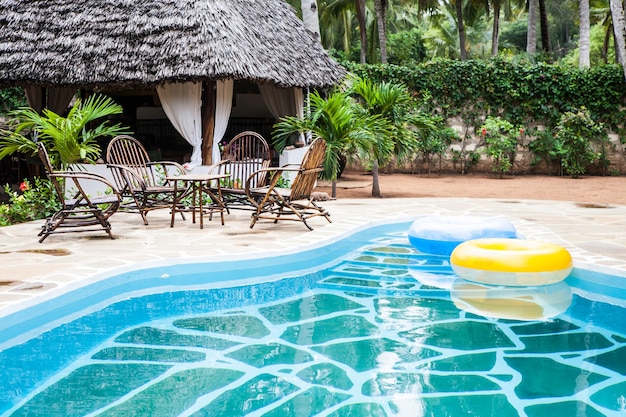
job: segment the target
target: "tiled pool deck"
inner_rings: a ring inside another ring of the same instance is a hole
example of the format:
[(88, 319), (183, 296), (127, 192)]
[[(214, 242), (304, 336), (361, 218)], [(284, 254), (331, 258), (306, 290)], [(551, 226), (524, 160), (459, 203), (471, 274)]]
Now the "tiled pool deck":
[(144, 226), (138, 214), (116, 213), (111, 219), (115, 239), (109, 239), (104, 232), (76, 233), (51, 236), (40, 245), (37, 238), (42, 221), (0, 228), (0, 317), (34, 304), (61, 291), (89, 283), (96, 279), (138, 267), (143, 262), (170, 264), (176, 260), (227, 259), (261, 256), (267, 252), (294, 251), (331, 241), (357, 228), (381, 221), (409, 221), (420, 216), (435, 214), (503, 216), (511, 221), (525, 238), (557, 243), (567, 248), (574, 258), (576, 265), (592, 265), (619, 269), (626, 277), (626, 206), (589, 204), (584, 202), (453, 198), (421, 198), (417, 199), (342, 199), (321, 203), (330, 211), (333, 223), (329, 224), (321, 217), (309, 221), (315, 230), (310, 232), (300, 223), (285, 222), (275, 225), (270, 222), (260, 222), (251, 230), (249, 226), (250, 212), (236, 211), (226, 216), (226, 224), (221, 226), (218, 219), (206, 223), (203, 230), (188, 217), (186, 221), (177, 217), (174, 229), (169, 227), (169, 213), (165, 210), (149, 213), (150, 226)]

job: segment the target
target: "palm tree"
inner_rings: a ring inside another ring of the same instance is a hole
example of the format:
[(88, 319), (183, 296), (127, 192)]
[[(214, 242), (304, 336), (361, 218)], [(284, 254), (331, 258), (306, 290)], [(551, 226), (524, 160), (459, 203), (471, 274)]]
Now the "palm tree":
[(386, 136), (378, 136), (376, 144), (369, 151), (369, 156), (372, 160), (372, 197), (381, 197), (378, 167), (389, 162), (394, 155), (402, 160), (413, 154), (418, 145), (415, 128), (421, 128), (430, 127), (429, 119), (411, 113), (413, 101), (405, 85), (385, 82), (375, 83), (363, 78), (354, 78), (350, 90), (360, 99), (366, 112), (370, 115), (380, 117), (388, 123), (388, 132), (382, 132)]
[(320, 14), (321, 24), (325, 27), (324, 34), (324, 44), (328, 47), (332, 44), (331, 40), (336, 37), (339, 32), (343, 33), (342, 41), (343, 45), (343, 50), (347, 55), (350, 51), (353, 25), (355, 16), (356, 18), (359, 33), (360, 47), (360, 62), (366, 64), (368, 43), (367, 38), (367, 12), (365, 0), (333, 0), (324, 4)]
[(360, 61), (362, 64), (366, 64), (367, 48), (367, 34), (366, 30), (367, 26), (366, 13), (366, 5), (365, 0), (355, 0), (356, 14), (359, 28), (360, 40)]
[(500, 20), (501, 4), (501, 0), (493, 0), (493, 19), (492, 40), (491, 55), (495, 57), (498, 53), (499, 43), (499, 30), (500, 26), (499, 24)]
[(91, 122), (113, 115), (122, 114), (123, 108), (108, 97), (100, 95), (92, 95), (85, 100), (77, 99), (65, 118), (45, 108), (41, 115), (31, 108), (21, 108), (10, 113), (9, 130), (0, 131), (0, 159), (18, 152), (35, 156), (37, 152), (37, 140), (44, 143), (55, 163), (65, 169), (68, 165), (83, 161), (94, 163), (100, 157), (101, 151), (97, 141), (98, 137), (111, 137), (132, 132), (118, 124), (110, 125), (105, 121), (90, 129)]
[(455, 0), (456, 13), (457, 19), (457, 24), (459, 40), (460, 54), (460, 60), (463, 61), (467, 59), (467, 55), (465, 35), (465, 27), (463, 17), (463, 6), (461, 0)]
[(626, 78), (626, 43), (625, 38), (626, 34), (625, 30), (624, 13), (624, 8), (621, 0), (610, 0), (610, 5), (613, 24), (615, 41), (616, 56), (618, 56), (620, 64), (623, 66), (625, 76)]
[(589, 0), (579, 0), (579, 22), (580, 20), (579, 29), (579, 67), (585, 68), (590, 66), (590, 17)]
[(319, 22), (318, 7), (317, 0), (303, 0), (301, 3), (302, 19), (306, 28), (313, 33), (318, 40), (320, 37), (320, 29)]
[(332, 198), (336, 197), (336, 182), (340, 167), (340, 156), (346, 154), (352, 154), (365, 149), (370, 149), (377, 143), (377, 139), (387, 133), (387, 125), (385, 120), (377, 116), (370, 116), (351, 98), (347, 92), (337, 90), (333, 92), (325, 99), (316, 91), (310, 95), (310, 113), (301, 118), (292, 116), (283, 117), (274, 125), (273, 142), (277, 151), (282, 152), (291, 136), (295, 134), (312, 132), (313, 136), (324, 138), (327, 145), (322, 178), (332, 181)]
[(526, 52), (530, 54), (536, 53), (537, 37), (537, 29), (538, 13), (539, 5), (538, 0), (528, 0), (528, 20), (527, 39), (527, 43)]
[(376, 15), (379, 45), (381, 59), (381, 63), (386, 64), (387, 62), (387, 54), (386, 45), (387, 41), (386, 32), (386, 20), (387, 0), (374, 0)]
[(549, 31), (548, 18), (546, 8), (546, 0), (538, 0), (539, 10), (539, 16), (541, 32), (542, 40), (542, 48), (545, 54), (550, 53), (551, 49)]

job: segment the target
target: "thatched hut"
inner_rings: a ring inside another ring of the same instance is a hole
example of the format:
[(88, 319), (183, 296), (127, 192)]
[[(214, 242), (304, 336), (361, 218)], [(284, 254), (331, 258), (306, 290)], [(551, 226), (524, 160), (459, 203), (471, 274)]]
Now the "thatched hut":
[(64, 0), (0, 0), (0, 86), (24, 86), (31, 106), (62, 111), (77, 90), (106, 92), (120, 95), (154, 95), (177, 131), (193, 146), (192, 163), (207, 163), (219, 156), (215, 144), (224, 136), (234, 101), (233, 84), (241, 80), (244, 86), (255, 85), (261, 92), (267, 107), (275, 117), (302, 112), (302, 89), (334, 86), (343, 76), (345, 71), (328, 56), (320, 44), (304, 27), (292, 8), (282, 0), (86, 0), (75, 2)]

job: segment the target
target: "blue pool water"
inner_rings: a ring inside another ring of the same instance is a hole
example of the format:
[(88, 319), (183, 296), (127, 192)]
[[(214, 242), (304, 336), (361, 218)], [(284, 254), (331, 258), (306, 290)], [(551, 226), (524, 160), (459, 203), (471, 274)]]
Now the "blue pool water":
[(469, 415), (536, 416), (619, 416), (626, 412), (626, 286), (622, 277), (576, 269), (565, 283), (533, 288), (492, 288), (464, 282), (453, 275), (447, 257), (420, 254), (407, 241), (408, 222), (372, 227), (334, 244), (301, 253), (244, 261), (178, 265), (127, 272), (76, 290), (3, 319), (0, 325), (0, 416), (310, 416), (444, 416)]

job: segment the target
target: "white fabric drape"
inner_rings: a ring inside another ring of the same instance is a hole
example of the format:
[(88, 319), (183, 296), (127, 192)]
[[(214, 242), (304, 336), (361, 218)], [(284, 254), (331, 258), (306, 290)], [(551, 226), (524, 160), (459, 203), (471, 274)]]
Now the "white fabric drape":
[(302, 88), (282, 88), (267, 84), (260, 84), (259, 88), (262, 98), (272, 115), (277, 119), (278, 119), (284, 116), (303, 116)]
[(202, 83), (188, 82), (186, 83), (175, 83), (162, 85), (157, 87), (157, 92), (164, 111), (171, 123), (184, 139), (192, 145), (193, 148), (190, 163), (185, 165), (189, 169), (202, 164), (202, 134), (201, 105)]
[[(260, 84), (259, 88), (262, 98), (272, 115), (277, 119), (279, 119), (284, 116), (294, 116), (303, 117), (304, 111), (303, 92), (301, 88), (282, 88), (267, 84)], [(303, 139), (303, 135), (299, 136)]]
[(226, 80), (218, 80), (216, 90), (216, 108), (214, 134), (212, 152), (212, 163), (214, 164), (220, 161), (221, 159), (219, 144), (225, 134), (228, 124), (232, 107), (233, 87), (234, 82), (231, 78)]

